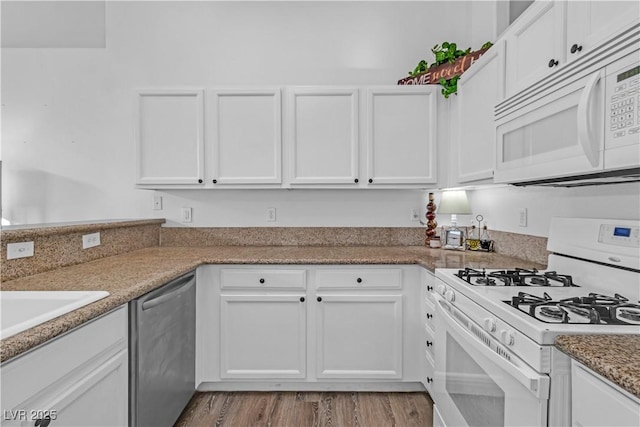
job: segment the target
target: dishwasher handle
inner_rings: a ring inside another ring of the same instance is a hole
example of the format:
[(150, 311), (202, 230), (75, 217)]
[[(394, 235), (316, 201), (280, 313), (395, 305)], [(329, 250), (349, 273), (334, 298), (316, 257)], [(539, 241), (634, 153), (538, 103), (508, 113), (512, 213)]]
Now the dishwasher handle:
[(189, 290), (190, 286), (193, 284), (194, 274), (190, 274), (186, 276), (177, 280), (176, 281), (164, 286), (169, 286), (172, 288), (170, 292), (162, 294), (152, 299), (142, 302), (142, 311), (146, 311), (164, 303), (177, 296)]

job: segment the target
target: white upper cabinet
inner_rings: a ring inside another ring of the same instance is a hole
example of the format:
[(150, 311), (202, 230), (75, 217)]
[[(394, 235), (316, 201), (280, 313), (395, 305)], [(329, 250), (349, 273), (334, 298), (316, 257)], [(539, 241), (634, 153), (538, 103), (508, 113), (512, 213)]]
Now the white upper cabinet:
[(222, 89), (212, 90), (207, 93), (207, 134), (211, 141), (211, 151), (207, 158), (211, 162), (209, 180), (213, 185), (238, 184), (278, 184), (282, 183), (281, 174), (281, 96), (279, 88), (262, 88), (260, 89)]
[(366, 139), (367, 155), (367, 181), (368, 185), (389, 184), (412, 184), (423, 185), (436, 183), (436, 96), (439, 96), (439, 86), (430, 85), (428, 86), (403, 86), (380, 88), (368, 88), (367, 93), (367, 135)]
[(137, 91), (136, 100), (135, 137), (137, 161), (136, 185), (192, 185), (199, 186), (203, 183), (204, 171), (203, 110), (203, 91), (187, 89), (163, 89)]
[(505, 36), (506, 48), (506, 96), (509, 97), (549, 74), (565, 62), (564, 57), (565, 53), (564, 8), (563, 2), (557, 1), (537, 1), (528, 8), (514, 23), (507, 31)]
[(451, 163), (456, 174), (455, 184), (465, 184), (471, 182), (491, 182), (495, 165), (495, 141), (494, 108), (504, 94), (504, 42), (499, 42), (486, 52), (459, 80), (457, 102), (458, 109), (457, 120), (452, 123), (452, 131), (453, 139)]
[(436, 97), (440, 96), (437, 86), (390, 86), (368, 87), (295, 86), (286, 88), (284, 97), (280, 88), (220, 88), (207, 90), (205, 101), (201, 90), (152, 90), (137, 92), (138, 107), (137, 128), (138, 177), (136, 183), (139, 188), (366, 188), (422, 188), (436, 183)]
[(565, 47), (567, 60), (575, 59), (589, 50), (600, 42), (636, 20), (640, 17), (640, 2), (634, 1), (599, 1), (567, 1), (567, 38)]
[(343, 184), (358, 185), (358, 88), (318, 87), (292, 87), (288, 89), (288, 119), (287, 123), (289, 140), (289, 184)]

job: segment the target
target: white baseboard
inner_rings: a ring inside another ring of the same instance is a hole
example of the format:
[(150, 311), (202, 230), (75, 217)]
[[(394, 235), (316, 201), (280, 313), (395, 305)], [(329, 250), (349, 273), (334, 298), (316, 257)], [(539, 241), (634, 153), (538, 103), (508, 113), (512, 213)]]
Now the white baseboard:
[(241, 381), (223, 382), (201, 382), (196, 390), (201, 392), (208, 391), (298, 391), (309, 392), (313, 391), (356, 392), (427, 392), (421, 382), (312, 382), (269, 382)]

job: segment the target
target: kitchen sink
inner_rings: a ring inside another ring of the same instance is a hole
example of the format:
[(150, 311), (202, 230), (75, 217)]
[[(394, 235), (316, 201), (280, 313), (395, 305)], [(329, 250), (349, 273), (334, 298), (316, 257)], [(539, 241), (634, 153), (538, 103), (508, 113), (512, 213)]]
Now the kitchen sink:
[(0, 291), (0, 339), (4, 339), (13, 335), (101, 299), (109, 295), (107, 291)]

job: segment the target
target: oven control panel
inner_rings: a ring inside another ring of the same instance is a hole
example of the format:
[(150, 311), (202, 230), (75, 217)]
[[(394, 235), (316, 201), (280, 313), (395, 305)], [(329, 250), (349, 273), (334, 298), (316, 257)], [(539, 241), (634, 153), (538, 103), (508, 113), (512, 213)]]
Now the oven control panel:
[(640, 227), (630, 226), (620, 226), (613, 224), (602, 224), (600, 227), (598, 242), (611, 245), (638, 248), (640, 248)]

